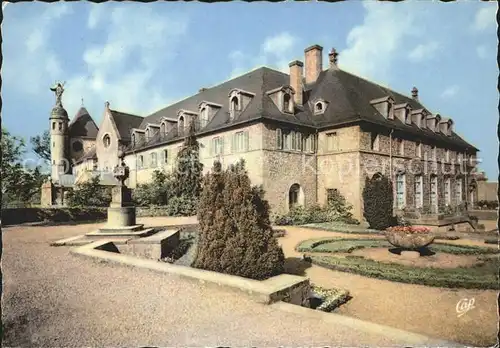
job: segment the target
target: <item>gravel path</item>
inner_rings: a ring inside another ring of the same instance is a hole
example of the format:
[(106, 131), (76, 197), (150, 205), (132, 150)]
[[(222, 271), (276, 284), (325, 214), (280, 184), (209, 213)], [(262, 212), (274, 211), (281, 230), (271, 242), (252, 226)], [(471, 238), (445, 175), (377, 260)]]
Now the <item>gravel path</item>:
[[(313, 265), (305, 270), (305, 275), (315, 284), (326, 287), (336, 287), (348, 289), (353, 298), (334, 312), (364, 320), (434, 337), (437, 337), (474, 346), (492, 346), (496, 341), (498, 326), (497, 291), (490, 290), (445, 289), (380, 280), (343, 272), (329, 270), (318, 266)], [(287, 257), (300, 257), (304, 254), (294, 251), (295, 246), (301, 241), (312, 238), (332, 237), (355, 238), (367, 238), (363, 235), (347, 234), (296, 227), (286, 227), (287, 235), (279, 240)], [(458, 318), (456, 310), (457, 304), (461, 299), (475, 299), (473, 308)], [(461, 239), (453, 241), (441, 241), (447, 244), (489, 246), (480, 241), (475, 241)]]
[[(259, 305), (233, 293), (164, 275), (137, 269), (100, 263), (70, 255), (68, 247), (50, 247), (48, 242), (96, 230), (99, 225), (90, 225), (39, 227), (20, 226), (3, 229), (3, 285), (2, 312), (5, 331), (3, 346), (83, 347), (126, 346), (251, 346), (357, 346), (361, 345), (388, 346), (395, 343), (376, 334), (331, 324), (295, 314), (280, 311), (269, 306)], [(139, 219), (140, 223), (151, 223), (151, 220)], [(156, 219), (154, 225), (161, 225)]]

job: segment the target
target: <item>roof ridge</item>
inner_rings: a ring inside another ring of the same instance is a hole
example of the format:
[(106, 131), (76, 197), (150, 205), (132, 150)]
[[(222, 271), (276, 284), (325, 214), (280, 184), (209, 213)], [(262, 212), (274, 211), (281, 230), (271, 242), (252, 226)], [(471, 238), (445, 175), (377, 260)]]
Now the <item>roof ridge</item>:
[(137, 115), (126, 112), (121, 111), (114, 109), (108, 109), (112, 112), (115, 112), (126, 115), (140, 118), (146, 118), (143, 116)]
[(419, 103), (420, 104), (425, 107), (420, 101), (414, 99), (409, 95), (399, 92), (388, 86), (384, 86), (382, 83), (371, 80), (367, 78), (345, 70), (341, 69), (337, 69), (337, 71), (340, 71), (346, 74), (353, 76), (369, 83), (374, 84), (381, 88), (386, 89), (392, 92), (400, 95), (408, 99), (414, 100), (414, 101)]

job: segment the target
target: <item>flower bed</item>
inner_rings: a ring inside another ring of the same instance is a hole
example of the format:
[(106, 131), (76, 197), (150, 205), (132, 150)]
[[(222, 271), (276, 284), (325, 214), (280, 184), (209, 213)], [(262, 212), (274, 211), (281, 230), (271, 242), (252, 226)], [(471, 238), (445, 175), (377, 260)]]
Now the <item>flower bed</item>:
[(344, 289), (327, 289), (316, 285), (312, 285), (312, 293), (321, 299), (321, 304), (314, 309), (327, 312), (331, 312), (336, 308), (345, 303), (350, 299), (349, 291)]
[[(326, 238), (312, 239), (301, 241), (296, 247), (297, 252), (320, 253), (351, 253), (352, 251), (364, 248), (378, 248), (389, 247), (390, 245), (386, 240), (380, 239), (362, 239), (334, 238), (328, 237)], [(500, 254), (500, 250), (496, 248), (463, 245), (459, 245), (440, 243), (435, 243), (430, 247), (431, 251), (436, 252), (448, 253), (455, 255), (475, 255), (496, 254)]]

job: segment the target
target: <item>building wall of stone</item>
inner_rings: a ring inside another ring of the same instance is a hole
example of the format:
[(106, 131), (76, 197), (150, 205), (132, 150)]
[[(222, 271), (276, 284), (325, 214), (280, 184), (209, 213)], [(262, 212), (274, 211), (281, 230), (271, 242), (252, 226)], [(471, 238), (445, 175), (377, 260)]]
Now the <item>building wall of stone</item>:
[(483, 200), (490, 201), (497, 201), (498, 183), (499, 182), (478, 181), (477, 184), (478, 189), (477, 200), (479, 201)]
[[(360, 162), (359, 151), (361, 144), (361, 134), (359, 125), (324, 131), (318, 133), (317, 156), (317, 166), (318, 170), (317, 179), (317, 194), (318, 202), (321, 206), (327, 203), (327, 189), (337, 189), (353, 207), (352, 212), (354, 217), (358, 219), (362, 219), (362, 213), (360, 183), (361, 179), (360, 174)], [(334, 149), (328, 147), (328, 134), (336, 132), (337, 142)]]
[[(265, 196), (269, 202), (271, 210), (274, 214), (283, 214), (289, 211), (289, 192), (292, 185), (297, 184), (300, 186), (299, 204), (303, 204), (306, 207), (316, 203), (317, 199), (316, 176), (316, 156), (311, 152), (281, 149), (277, 148), (277, 128), (287, 132), (283, 127), (276, 124), (267, 123), (262, 125), (263, 138), (262, 136), (263, 156), (262, 164), (263, 174), (263, 187), (266, 193)], [(294, 131), (302, 133), (302, 140), (307, 136), (315, 136), (315, 132), (309, 129), (294, 127)]]
[[(203, 172), (204, 174), (211, 170), (215, 160), (219, 159), (225, 169), (241, 159), (245, 160), (247, 169), (251, 183), (257, 185), (262, 183), (262, 173), (263, 169), (262, 154), (262, 124), (255, 124), (246, 127), (236, 128), (228, 131), (206, 136), (201, 136), (197, 139), (200, 145), (200, 160), (204, 167)], [(130, 176), (129, 183), (130, 187), (134, 188), (138, 185), (147, 183), (151, 181), (152, 175), (155, 170), (162, 170), (169, 172), (174, 171), (177, 154), (182, 145), (183, 140), (174, 143), (127, 155), (125, 159), (126, 164), (130, 167)], [(231, 138), (233, 134), (242, 131), (248, 131), (248, 149), (244, 152), (233, 152)], [(211, 154), (212, 139), (220, 136), (223, 140), (223, 153), (219, 156), (215, 156)], [(153, 167), (151, 164), (151, 153), (157, 153), (157, 165)], [(168, 150), (168, 160), (167, 164), (162, 163), (162, 151)], [(138, 168), (138, 162), (139, 156), (143, 156), (144, 160), (144, 164), (143, 168)]]
[(360, 184), (361, 180), (360, 173), (360, 153), (357, 151), (319, 155), (317, 159), (318, 163), (317, 190), (318, 204), (323, 205), (327, 203), (327, 189), (335, 189), (346, 198), (347, 202), (353, 206), (352, 212), (354, 217), (360, 221), (362, 218), (362, 210)]

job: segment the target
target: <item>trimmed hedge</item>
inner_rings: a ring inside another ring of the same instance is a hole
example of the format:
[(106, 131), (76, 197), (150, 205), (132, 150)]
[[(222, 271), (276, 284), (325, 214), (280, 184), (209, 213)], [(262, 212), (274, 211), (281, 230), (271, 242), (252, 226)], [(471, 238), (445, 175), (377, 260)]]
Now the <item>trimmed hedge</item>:
[(24, 208), (2, 209), (2, 225), (12, 225), (37, 222), (71, 222), (94, 221), (105, 220), (107, 217), (107, 208), (97, 207), (87, 207), (83, 208), (77, 207), (69, 207), (67, 208)]
[[(12, 208), (2, 209), (2, 226), (27, 223), (46, 222), (72, 222), (95, 221), (107, 220), (107, 207), (59, 207), (57, 208)], [(154, 207), (136, 207), (136, 217), (142, 217), (171, 216), (167, 207), (152, 206)]]
[(498, 271), (499, 263), (498, 259), (491, 259), (483, 262), (483, 264), (470, 267), (444, 269), (434, 268), (425, 268), (406, 266), (393, 263), (382, 263), (360, 257), (349, 256), (342, 258), (331, 256), (311, 256), (312, 263), (333, 270), (357, 274), (364, 276), (398, 282), (423, 285), (435, 287), (500, 290), (500, 285), (498, 275)]
[(382, 175), (375, 175), (371, 178), (365, 177), (365, 185), (362, 193), (364, 206), (363, 216), (369, 224), (370, 228), (378, 230), (384, 230), (388, 227), (393, 226), (395, 223), (393, 215), (393, 191), (390, 179)]

